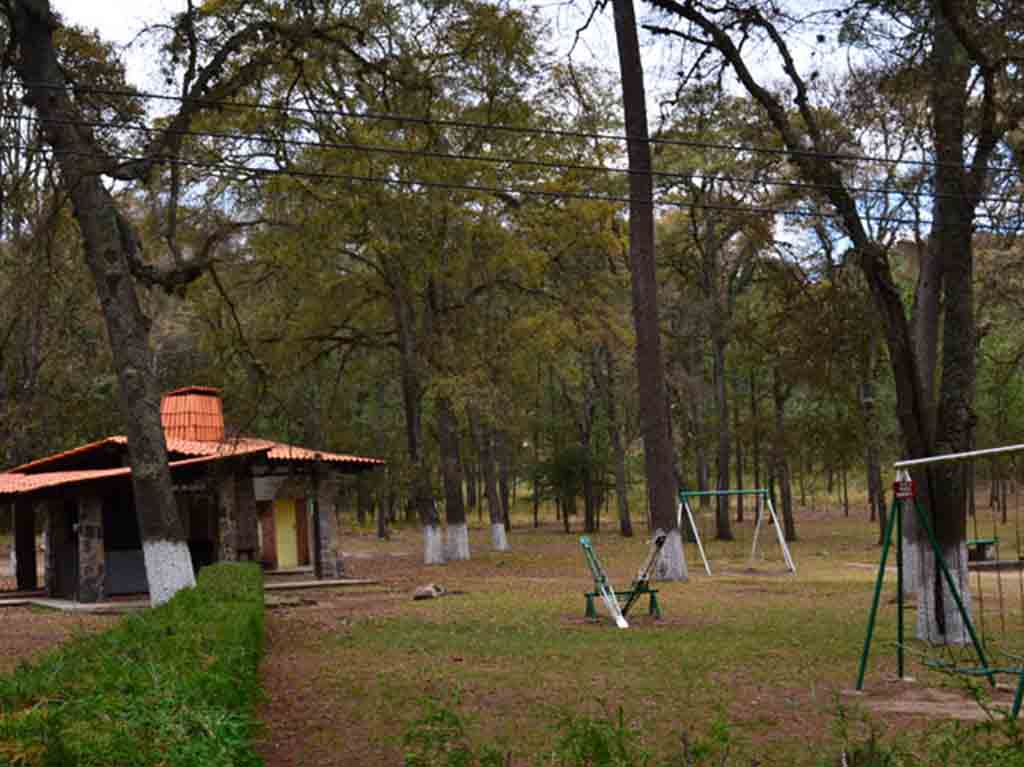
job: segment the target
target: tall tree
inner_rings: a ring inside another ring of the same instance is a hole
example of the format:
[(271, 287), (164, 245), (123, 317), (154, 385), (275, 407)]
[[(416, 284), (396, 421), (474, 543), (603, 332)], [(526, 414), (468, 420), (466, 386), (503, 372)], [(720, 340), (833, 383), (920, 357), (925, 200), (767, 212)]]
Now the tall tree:
[[(898, 417), (906, 456), (915, 458), (967, 449), (972, 443), (975, 352), (972, 231), (980, 201), (989, 182), (992, 164), (1006, 135), (1020, 123), (1024, 107), (1019, 97), (1019, 21), (1013, 4), (972, 3), (961, 0), (931, 0), (918, 4), (845, 5), (842, 44), (858, 43), (870, 48), (875, 61), (898, 72), (914, 71), (928, 96), (931, 130), (930, 145), (922, 148), (936, 160), (931, 170), (933, 200), (926, 252), (917, 287), (915, 315), (910, 319), (893, 278), (889, 254), (880, 243), (836, 157), (846, 136), (822, 117), (812, 88), (816, 74), (798, 64), (789, 44), (800, 25), (796, 10), (749, 0), (720, 7), (700, 0), (649, 0), (674, 24), (649, 26), (653, 32), (685, 39), (688, 49), (714, 54), (764, 110), (802, 179), (813, 186), (835, 214), (852, 246), (883, 324), (896, 386)], [(943, 555), (962, 572), (966, 567), (963, 471), (943, 464), (915, 473), (922, 501), (931, 514)], [(961, 643), (967, 635), (922, 539), (922, 576), (919, 582), (919, 637)], [(764, 41), (779, 58), (792, 102), (766, 83), (751, 58), (751, 37)], [(891, 34), (895, 27), (908, 31), (906, 35)]]
[[(266, 24), (246, 24), (218, 42), (202, 40), (214, 50), (201, 50), (197, 41), (196, 11), (192, 6), (177, 19), (176, 34), (192, 42), (183, 46), (192, 57), (183, 82), (181, 107), (153, 137), (139, 159), (128, 163), (116, 157), (117, 148), (100, 140), (88, 112), (104, 108), (88, 91), (90, 83), (69, 81), (54, 38), (63, 25), (45, 0), (6, 0), (0, 6), (6, 22), (14, 68), (24, 88), (27, 102), (37, 112), (47, 144), (53, 148), (61, 176), (61, 188), (70, 198), (83, 241), (84, 254), (101, 305), (118, 378), (121, 410), (128, 438), (133, 487), (152, 603), (161, 604), (181, 589), (195, 584), (191, 561), (174, 499), (159, 411), (159, 392), (152, 365), (149, 323), (139, 298), (139, 285), (177, 290), (201, 274), (203, 264), (176, 259), (167, 267), (144, 259), (139, 233), (102, 179), (106, 177), (129, 182), (149, 182), (156, 167), (179, 155), (183, 133), (210, 100), (224, 99), (251, 83), (279, 50), (262, 36), (268, 31)], [(112, 104), (122, 123), (132, 100), (123, 96)], [(260, 41), (259, 51), (250, 58), (248, 47)], [(172, 253), (174, 240), (172, 231), (168, 238)]]
[(646, 94), (633, 0), (612, 0), (622, 87), (629, 169), (629, 246), (633, 316), (636, 335), (636, 363), (639, 385), (640, 419), (644, 445), (645, 473), (651, 505), (651, 518), (655, 533), (662, 532), (668, 535), (659, 564), (658, 576), (669, 581), (688, 578), (686, 562), (676, 516), (676, 487), (664, 366), (662, 358), (655, 256), (652, 168), (646, 108)]

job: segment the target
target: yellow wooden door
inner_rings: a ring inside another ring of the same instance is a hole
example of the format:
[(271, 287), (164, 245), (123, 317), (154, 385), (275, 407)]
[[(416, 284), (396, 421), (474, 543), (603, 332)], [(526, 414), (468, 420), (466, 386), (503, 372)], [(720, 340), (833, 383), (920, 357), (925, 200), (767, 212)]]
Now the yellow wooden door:
[(289, 569), (298, 567), (298, 542), (295, 500), (278, 500), (274, 502), (275, 528), (277, 547), (278, 569)]

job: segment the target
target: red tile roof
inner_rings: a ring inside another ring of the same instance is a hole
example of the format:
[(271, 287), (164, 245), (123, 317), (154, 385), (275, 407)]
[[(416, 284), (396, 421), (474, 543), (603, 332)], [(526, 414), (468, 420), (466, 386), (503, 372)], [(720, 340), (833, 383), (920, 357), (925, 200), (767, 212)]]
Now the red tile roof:
[(272, 446), (268, 453), (268, 458), (273, 461), (322, 461), (332, 463), (346, 463), (366, 465), (383, 465), (387, 462), (380, 459), (363, 457), (345, 454), (339, 454), (322, 451), (317, 451), (277, 442), (269, 442)]
[[(163, 397), (161, 415), (169, 454), (189, 457), (181, 460), (173, 460), (168, 464), (172, 469), (190, 464), (236, 456), (263, 453), (272, 462), (309, 462), (318, 461), (366, 468), (385, 464), (384, 460), (314, 450), (263, 439), (248, 437), (225, 439), (222, 409), (219, 390), (211, 387), (192, 386), (170, 392)], [(130, 475), (130, 467), (49, 471), (47, 467), (75, 458), (87, 459), (89, 453), (113, 446), (119, 448), (127, 447), (127, 436), (116, 435), (18, 466), (6, 473), (0, 473), (0, 495), (21, 493), (62, 485)]]
[(192, 386), (170, 392), (163, 396), (161, 404), (161, 419), (168, 440), (175, 439), (210, 442), (219, 442), (224, 440), (225, 432), (222, 405), (219, 390), (211, 387)]
[(32, 471), (59, 460), (84, 454), (101, 448), (107, 445), (121, 445), (126, 444), (126, 438), (122, 436), (111, 436), (103, 439), (23, 464), (10, 469), (10, 473), (19, 473)]
[[(110, 469), (48, 472), (37, 474), (25, 474), (17, 472), (0, 473), (0, 495), (9, 495), (25, 493), (43, 489), (120, 477), (130, 477), (131, 471), (130, 466)], [(172, 471), (194, 465), (222, 459), (231, 456), (249, 455), (269, 451), (269, 446), (261, 444), (244, 444), (210, 454), (170, 462), (169, 466)]]

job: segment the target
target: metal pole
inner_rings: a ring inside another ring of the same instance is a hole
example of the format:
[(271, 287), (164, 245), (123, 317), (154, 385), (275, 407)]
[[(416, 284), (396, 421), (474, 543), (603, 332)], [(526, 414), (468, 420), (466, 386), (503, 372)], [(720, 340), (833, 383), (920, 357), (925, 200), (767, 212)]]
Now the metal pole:
[(705, 568), (706, 574), (710, 576), (711, 572), (709, 565), (697, 526), (691, 510), (688, 504), (688, 501), (684, 499), (683, 502), (695, 540)]
[(796, 569), (782, 531), (782, 527), (775, 511), (769, 495), (765, 492), (765, 504), (769, 511), (774, 524), (778, 540), (783, 554), (784, 560), (790, 571), (795, 575)]
[(763, 513), (756, 512), (756, 516), (755, 529), (753, 535), (753, 540), (751, 549), (749, 566), (753, 568), (755, 563), (755, 559), (759, 535), (764, 515)]
[(983, 456), (987, 456), (1024, 451), (1024, 443), (996, 448), (991, 448), (965, 452), (948, 454), (925, 458), (904, 460), (894, 463), (894, 468), (899, 469), (941, 462), (952, 461)]
[(875, 587), (865, 640), (860, 661), (858, 674), (855, 689), (859, 691), (863, 690), (863, 683), (881, 595), (888, 553), (891, 545), (894, 526), (898, 511), (897, 507), (898, 501), (894, 498), (891, 512), (885, 530), (878, 574), (876, 580)]
[(688, 498), (695, 497), (715, 497), (725, 495), (754, 495), (766, 493), (768, 491), (762, 487), (755, 489), (732, 489), (720, 490), (698, 491), (681, 491), (680, 495)]
[(902, 542), (903, 542), (902, 527), (903, 505), (902, 501), (897, 501), (895, 505), (896, 517), (895, 525), (897, 576), (897, 668), (898, 678), (902, 680), (904, 676), (904, 599), (903, 590), (904, 580)]

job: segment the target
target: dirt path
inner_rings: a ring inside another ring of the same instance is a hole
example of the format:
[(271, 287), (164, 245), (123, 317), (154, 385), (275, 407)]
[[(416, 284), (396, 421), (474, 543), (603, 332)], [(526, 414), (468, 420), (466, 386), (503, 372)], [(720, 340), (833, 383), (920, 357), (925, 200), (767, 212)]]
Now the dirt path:
[(0, 673), (11, 671), (22, 661), (27, 661), (62, 643), (82, 632), (90, 632), (102, 630), (113, 625), (118, 618), (112, 616), (76, 615), (38, 608), (24, 607), (0, 608)]

